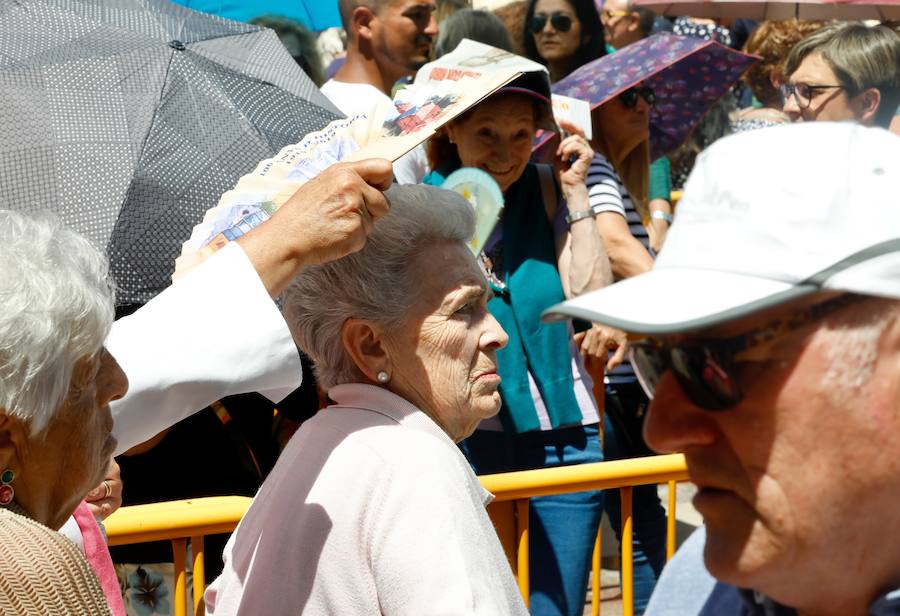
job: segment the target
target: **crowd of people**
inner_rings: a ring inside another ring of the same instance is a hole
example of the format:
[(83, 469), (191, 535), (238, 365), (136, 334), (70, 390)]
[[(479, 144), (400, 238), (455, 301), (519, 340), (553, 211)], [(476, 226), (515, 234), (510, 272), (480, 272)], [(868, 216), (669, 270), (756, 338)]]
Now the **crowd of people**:
[[(615, 490), (534, 497), (529, 506), (530, 595), (526, 606), (485, 508), (491, 499), (475, 475), (596, 462), (661, 452), (684, 452), (705, 523), (666, 566), (664, 512), (653, 485), (634, 490), (635, 612), (649, 615), (900, 614), (900, 565), (888, 542), (900, 521), (893, 491), (900, 481), (894, 446), (900, 446), (900, 217), (896, 195), (900, 186), (900, 34), (890, 23), (667, 19), (624, 0), (520, 0), (494, 13), (431, 0), (339, 0), (344, 50), (335, 57), (300, 25), (270, 15), (257, 22), (276, 31), (298, 63), (336, 108), (349, 115), (388, 100), (424, 65), (468, 38), (523, 56), (547, 68), (515, 79), (443, 126), (429, 141), (398, 159), (337, 163), (301, 187), (269, 220), (237, 239), (132, 314), (118, 314), (105, 255), (54, 218), (0, 209), (0, 612), (14, 614), (126, 614), (126, 605), (101, 528), (136, 479), (172, 488), (148, 453), (177, 455), (176, 427), (204, 409), (249, 461), (253, 503), (212, 564), (205, 602), (207, 614), (583, 614), (595, 536), (604, 510), (618, 533), (621, 507)], [(618, 54), (662, 29), (740, 47), (760, 58), (680, 149), (651, 159), (651, 112), (658, 96), (640, 72), (628, 83), (597, 83), (592, 137), (553, 116), (551, 94), (583, 65), (614, 66)], [(479, 256), (467, 248), (476, 224), (469, 202), (440, 185), (463, 166), (480, 169), (496, 180), (506, 205)], [(233, 420), (236, 396), (250, 395), (273, 445), (271, 460), (261, 460)], [(272, 406), (290, 407), (304, 407), (278, 439), (271, 435)], [(677, 205), (670, 194), (686, 159), (693, 170)], [(183, 482), (188, 491), (218, 490), (201, 474)], [(550, 149), (535, 153), (535, 134), (560, 133)]]

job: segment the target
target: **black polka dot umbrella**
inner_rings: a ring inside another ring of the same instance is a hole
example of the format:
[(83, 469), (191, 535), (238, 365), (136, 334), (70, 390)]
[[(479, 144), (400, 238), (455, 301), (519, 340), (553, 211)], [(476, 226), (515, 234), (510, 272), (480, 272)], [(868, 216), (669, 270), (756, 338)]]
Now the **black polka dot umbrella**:
[(162, 0), (0, 0), (0, 208), (28, 211), (51, 210), (108, 252), (120, 304), (144, 303), (168, 285), (175, 258), (194, 227), (225, 191), (260, 161), (341, 116), (289, 56), (272, 31), (188, 10)]

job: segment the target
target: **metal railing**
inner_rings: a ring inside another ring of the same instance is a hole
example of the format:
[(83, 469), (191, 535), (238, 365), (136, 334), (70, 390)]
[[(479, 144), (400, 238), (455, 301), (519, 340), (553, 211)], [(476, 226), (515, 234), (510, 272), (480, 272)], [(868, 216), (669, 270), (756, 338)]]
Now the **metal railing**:
[[(671, 557), (675, 549), (675, 483), (689, 479), (683, 454), (673, 454), (632, 459), (480, 476), (481, 483), (496, 497), (488, 509), (518, 581), (520, 590), (527, 606), (529, 597), (528, 526), (528, 499), (537, 496), (602, 489), (620, 488), (622, 512), (621, 551), (621, 573), (623, 616), (633, 616), (632, 517), (632, 490), (634, 486), (663, 483), (668, 484), (667, 541), (667, 556)], [(600, 608), (600, 556), (601, 534), (598, 528), (592, 561), (592, 615), (598, 616)], [(513, 507), (503, 505), (512, 502)]]
[(204, 536), (232, 532), (251, 503), (251, 497), (227, 496), (223, 497), (210, 497), (123, 507), (106, 519), (104, 523), (110, 546), (165, 540), (172, 541), (175, 585), (173, 603), (175, 616), (184, 616), (188, 613), (186, 583), (187, 538), (191, 540), (193, 564), (192, 613), (201, 616), (205, 613), (203, 594), (205, 589), (204, 572)]
[[(675, 548), (675, 483), (688, 479), (684, 456), (677, 454), (481, 476), (481, 483), (496, 496), (488, 510), (518, 580), (520, 591), (527, 605), (529, 594), (528, 529), (528, 502), (531, 497), (588, 490), (620, 488), (622, 504), (622, 548), (621, 567), (623, 611), (624, 616), (633, 616), (632, 535), (631, 493), (633, 486), (666, 483), (669, 487), (667, 535), (667, 553), (670, 557)], [(232, 532), (251, 503), (250, 497), (231, 496), (202, 498), (123, 507), (105, 521), (110, 546), (165, 540), (172, 541), (175, 583), (174, 610), (175, 616), (186, 616), (190, 607), (195, 615), (204, 614), (204, 558), (203, 539), (205, 535)], [(600, 603), (600, 532), (598, 528), (593, 557), (592, 615), (598, 616)], [(187, 539), (191, 540), (193, 564), (193, 606), (187, 606), (186, 580)]]

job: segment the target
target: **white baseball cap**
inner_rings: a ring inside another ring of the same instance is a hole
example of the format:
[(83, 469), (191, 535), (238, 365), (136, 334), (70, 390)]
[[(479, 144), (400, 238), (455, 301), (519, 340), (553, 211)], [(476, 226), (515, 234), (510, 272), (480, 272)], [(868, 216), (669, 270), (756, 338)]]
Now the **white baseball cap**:
[(706, 328), (819, 291), (838, 291), (900, 299), (900, 137), (885, 130), (848, 123), (813, 122), (763, 129), (723, 138), (702, 153), (687, 183), (664, 247), (651, 271), (553, 306), (543, 313), (546, 320), (574, 317), (607, 324), (634, 333), (662, 335)]

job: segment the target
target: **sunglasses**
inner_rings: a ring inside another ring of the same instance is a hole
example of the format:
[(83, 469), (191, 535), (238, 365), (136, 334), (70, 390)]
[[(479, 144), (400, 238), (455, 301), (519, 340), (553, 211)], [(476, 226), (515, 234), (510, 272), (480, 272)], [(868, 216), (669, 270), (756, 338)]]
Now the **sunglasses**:
[(561, 12), (555, 12), (550, 15), (543, 13), (534, 14), (529, 22), (529, 29), (533, 34), (537, 34), (544, 29), (548, 20), (549, 20), (554, 30), (561, 32), (567, 32), (571, 29), (573, 22), (571, 17)]
[(630, 109), (635, 107), (639, 97), (643, 98), (651, 108), (655, 103), (656, 99), (654, 91), (650, 87), (644, 86), (636, 86), (626, 90), (618, 95), (619, 99), (625, 107)]
[(743, 400), (743, 390), (740, 375), (747, 362), (736, 361), (735, 356), (747, 350), (771, 341), (791, 331), (799, 329), (829, 314), (864, 298), (864, 296), (847, 294), (812, 306), (784, 318), (772, 321), (762, 327), (731, 338), (699, 340), (676, 344), (665, 344), (658, 340), (645, 340), (629, 343), (629, 356), (638, 379), (646, 394), (652, 399), (660, 379), (670, 369), (687, 396), (694, 404), (704, 410), (713, 412), (728, 410), (738, 405)]

